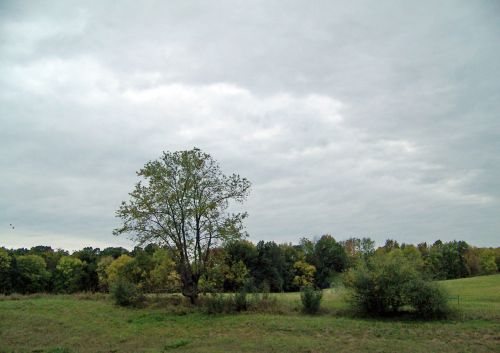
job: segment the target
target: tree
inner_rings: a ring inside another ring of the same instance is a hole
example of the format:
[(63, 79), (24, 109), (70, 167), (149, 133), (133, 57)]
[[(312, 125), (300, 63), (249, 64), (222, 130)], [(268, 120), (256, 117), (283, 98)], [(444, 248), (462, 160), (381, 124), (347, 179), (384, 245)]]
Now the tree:
[(126, 254), (123, 254), (118, 258), (113, 261), (109, 265), (106, 269), (107, 284), (109, 288), (121, 279), (126, 280), (130, 282), (132, 281), (132, 273), (128, 270), (132, 269), (128, 265), (134, 262), (133, 258)]
[(108, 269), (112, 262), (114, 261), (112, 256), (103, 256), (105, 257), (101, 257), (97, 265), (96, 271), (98, 275), (98, 286), (101, 291), (105, 291), (106, 293), (109, 289), (109, 286)]
[(349, 266), (352, 267), (356, 265), (360, 260), (365, 260), (374, 254), (374, 246), (375, 242), (369, 238), (361, 238), (352, 237), (348, 239), (340, 242), (340, 243), (344, 248), (349, 261)]
[(400, 248), (399, 244), (396, 240), (392, 239), (387, 239), (383, 248), (386, 252), (389, 252), (395, 249), (399, 249)]
[(56, 268), (55, 279), (55, 286), (57, 291), (62, 292), (71, 293), (79, 291), (83, 288), (84, 268), (84, 263), (80, 259), (70, 256), (63, 256), (59, 261)]
[(317, 286), (321, 288), (328, 288), (336, 275), (340, 272), (344, 271), (347, 267), (348, 259), (344, 249), (341, 244), (336, 241), (331, 235), (324, 235), (314, 244), (314, 251), (312, 259), (305, 258), (311, 264), (315, 265), (316, 270), (315, 281)]
[(271, 292), (279, 292), (283, 291), (284, 279), (284, 274), (286, 266), (284, 255), (282, 249), (273, 241), (268, 242), (260, 241), (256, 246), (258, 254), (257, 265), (254, 271), (254, 276), (259, 286), (263, 288), (268, 286)]
[(150, 274), (150, 287), (154, 290), (166, 290), (172, 292), (178, 290), (179, 286), (179, 278), (178, 274), (175, 269), (175, 264), (165, 249), (158, 248), (153, 254), (154, 267)]
[(9, 254), (4, 249), (0, 248), (0, 293), (6, 294), (10, 292), (11, 288), (11, 258)]
[(227, 210), (231, 201), (243, 202), (249, 193), (250, 181), (235, 174), (227, 176), (222, 173), (216, 161), (209, 155), (196, 148), (186, 151), (166, 152), (157, 160), (148, 162), (137, 174), (141, 179), (130, 194), (131, 200), (122, 204), (115, 214), (123, 220), (123, 225), (115, 230), (114, 234), (131, 234), (133, 239), (141, 245), (152, 243), (167, 247), (173, 256), (182, 284), (182, 294), (189, 298), (192, 303), (196, 301), (198, 294), (198, 283), (201, 276), (207, 272), (211, 249), (226, 241), (242, 237), (242, 222), (247, 213), (228, 214)]
[(285, 265), (283, 273), (283, 290), (287, 292), (300, 290), (300, 288), (306, 285), (312, 284), (313, 279), (311, 283), (305, 284), (300, 284), (296, 279), (297, 276), (301, 277), (304, 273), (301, 272), (297, 273), (296, 263), (299, 262), (306, 264), (304, 254), (301, 247), (296, 245), (295, 246), (290, 243), (285, 243), (279, 245), (282, 251), (284, 259)]
[(464, 241), (454, 241), (443, 243), (437, 240), (431, 248), (429, 255), (429, 259), (428, 270), (432, 276), (438, 279), (450, 279), (466, 277), (471, 273), (466, 261), (466, 255), (469, 249), (468, 244)]
[(98, 284), (97, 263), (100, 252), (99, 248), (86, 247), (74, 253), (71, 255), (81, 260), (83, 264), (82, 285), (82, 289), (86, 291), (90, 291), (95, 292), (98, 288)]
[(304, 261), (297, 261), (294, 265), (295, 275), (293, 280), (293, 284), (298, 288), (307, 287), (312, 287), (314, 283), (314, 276), (317, 269), (313, 266)]
[(26, 255), (17, 257), (16, 263), (18, 278), (16, 290), (22, 293), (34, 293), (46, 290), (48, 284), (50, 279), (50, 274), (47, 270), (45, 261), (41, 256), (35, 255)]
[(224, 291), (237, 291), (242, 289), (242, 286), (250, 286), (255, 285), (253, 275), (255, 273), (258, 266), (258, 252), (256, 246), (248, 240), (241, 239), (224, 244), (224, 259), (226, 266), (229, 270), (226, 274), (224, 280)]
[(125, 254), (129, 254), (129, 252), (128, 250), (121, 247), (109, 247), (102, 250), (99, 255), (102, 257), (105, 256), (110, 256), (114, 259), (116, 259), (122, 255)]
[(479, 258), (480, 266), (481, 270), (481, 274), (493, 274), (497, 272), (497, 266), (495, 260), (495, 254), (493, 250), (489, 249), (485, 249), (480, 253)]

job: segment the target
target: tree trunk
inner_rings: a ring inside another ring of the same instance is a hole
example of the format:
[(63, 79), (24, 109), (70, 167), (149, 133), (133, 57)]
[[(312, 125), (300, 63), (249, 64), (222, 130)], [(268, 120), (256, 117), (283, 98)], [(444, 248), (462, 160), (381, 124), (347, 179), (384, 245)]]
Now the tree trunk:
[(190, 299), (190, 303), (195, 304), (197, 300), (198, 296), (198, 285), (199, 277), (198, 275), (194, 275), (190, 273), (190, 268), (189, 270), (184, 268), (181, 274), (182, 288), (182, 294)]

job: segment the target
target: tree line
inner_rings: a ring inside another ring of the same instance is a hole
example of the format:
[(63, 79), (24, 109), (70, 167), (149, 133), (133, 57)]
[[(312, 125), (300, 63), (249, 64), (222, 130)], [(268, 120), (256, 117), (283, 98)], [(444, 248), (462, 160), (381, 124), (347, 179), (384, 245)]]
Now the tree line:
[[(392, 256), (396, 253), (412, 262), (427, 279), (450, 279), (496, 273), (500, 267), (500, 248), (481, 248), (472, 246), (463, 241), (443, 242), (439, 240), (430, 245), (423, 243), (417, 245), (401, 244), (389, 238), (384, 245), (376, 248), (374, 241), (368, 238), (351, 238), (340, 242), (328, 234), (315, 239), (302, 238), (299, 244), (267, 242), (261, 241), (256, 244), (244, 239), (232, 240), (210, 250), (205, 270), (199, 281), (199, 292), (236, 292), (241, 291), (284, 292), (297, 291), (304, 287), (327, 288), (339, 282), (341, 274), (375, 256), (379, 257)], [(98, 291), (107, 292), (115, 282), (124, 281), (132, 284), (143, 293), (160, 292), (179, 292), (182, 288), (182, 281), (178, 263), (174, 261), (175, 256), (169, 248), (150, 244), (144, 247), (136, 247), (131, 251), (123, 248), (111, 247), (104, 249), (87, 247), (72, 253), (46, 246), (12, 249), (0, 248), (0, 294), (20, 293), (25, 294), (41, 292), (55, 293), (94, 292)]]

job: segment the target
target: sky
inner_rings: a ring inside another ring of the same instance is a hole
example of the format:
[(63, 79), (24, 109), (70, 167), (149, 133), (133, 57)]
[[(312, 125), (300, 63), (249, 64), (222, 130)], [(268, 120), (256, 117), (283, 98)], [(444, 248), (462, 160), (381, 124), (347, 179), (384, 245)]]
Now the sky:
[(338, 241), (352, 236), (373, 238), (380, 246), (388, 237), (405, 243), (463, 240), (477, 246), (500, 246), (500, 2), (496, 1), (257, 1), (1, 1), (0, 11), (0, 247), (28, 247), (41, 244), (75, 250), (83, 247), (134, 246), (127, 238), (111, 235), (120, 222), (113, 214), (138, 180), (135, 172), (163, 152), (199, 148), (215, 157), (225, 174), (237, 173), (252, 181), (252, 192), (243, 207), (249, 214), (245, 225), (252, 241), (296, 242), (301, 238), (332, 234)]

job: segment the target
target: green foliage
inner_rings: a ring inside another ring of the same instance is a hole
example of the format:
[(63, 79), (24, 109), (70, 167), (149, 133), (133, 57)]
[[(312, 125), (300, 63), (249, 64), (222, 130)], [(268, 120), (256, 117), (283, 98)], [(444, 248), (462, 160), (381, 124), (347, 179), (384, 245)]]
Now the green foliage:
[(495, 259), (495, 254), (493, 250), (489, 249), (484, 249), (484, 250), (480, 252), (479, 258), (480, 270), (481, 274), (493, 274), (497, 272), (497, 265)]
[[(478, 248), (456, 241), (444, 243), (438, 240), (431, 246), (421, 242), (417, 247), (404, 243), (400, 245), (393, 240), (387, 241), (385, 246), (373, 251), (373, 241), (367, 238), (351, 238), (338, 243), (330, 235), (316, 241), (302, 239), (299, 245), (259, 242), (257, 246), (249, 241), (240, 239), (225, 242), (223, 247), (212, 248), (205, 264), (204, 275), (200, 277), (198, 288), (202, 293), (221, 292), (236, 293), (243, 290), (249, 293), (262, 290), (266, 292), (299, 291), (302, 286), (317, 285), (317, 280), (322, 281), (322, 286), (333, 286), (342, 276), (342, 272), (351, 267), (356, 267), (374, 257), (402, 256), (419, 272), (426, 278), (455, 278), (459, 276), (473, 276), (497, 273), (500, 260), (500, 248)], [(142, 293), (161, 292), (179, 292), (182, 287), (180, 274), (171, 249), (150, 243), (144, 248), (137, 247), (130, 252), (122, 248), (107, 248), (102, 251), (88, 247), (70, 254), (62, 249), (54, 250), (49, 246), (35, 246), (30, 249), (22, 248), (8, 250), (0, 247), (0, 293), (64, 292), (69, 293), (77, 291), (109, 291), (109, 285), (122, 278), (134, 284)], [(45, 270), (35, 270), (40, 267), (24, 259), (25, 256), (35, 256), (36, 260)], [(322, 268), (322, 275), (317, 274), (316, 264)], [(338, 245), (343, 249), (337, 253)]]
[(112, 297), (117, 305), (124, 306), (129, 306), (136, 305), (140, 298), (140, 296), (136, 287), (134, 284), (124, 279), (119, 279), (111, 285), (110, 292)]
[(406, 256), (400, 249), (391, 250), (388, 254), (379, 253), (365, 263), (360, 264), (346, 274), (344, 283), (347, 288), (351, 290), (351, 304), (360, 312), (372, 315), (380, 315), (393, 314), (402, 310), (407, 306), (411, 306), (415, 314), (422, 317), (443, 316), (447, 315), (446, 294), (437, 284), (424, 281), (422, 273), (417, 268), (417, 264)]
[(365, 260), (372, 256), (375, 251), (374, 246), (375, 242), (369, 238), (359, 238), (353, 237), (346, 240), (340, 242), (344, 248), (348, 258), (349, 266), (353, 267), (361, 261)]
[(98, 286), (100, 290), (105, 292), (109, 291), (109, 287), (108, 268), (111, 264), (114, 261), (112, 256), (105, 256), (101, 257), (97, 264), (96, 270), (98, 277)]
[(235, 288), (242, 288), (249, 274), (249, 271), (243, 261), (239, 260), (231, 265), (226, 275), (226, 281), (231, 282)]
[(316, 269), (315, 280), (316, 285), (321, 288), (328, 288), (337, 273), (344, 271), (348, 265), (348, 258), (343, 246), (339, 243), (330, 235), (323, 235), (314, 245), (313, 253), (308, 255), (306, 259), (310, 264), (314, 265)]
[(4, 249), (0, 248), (0, 294), (6, 294), (10, 293), (11, 289), (11, 262), (12, 260), (10, 255)]
[(175, 263), (169, 255), (165, 249), (158, 248), (160, 249), (155, 250), (152, 256), (153, 260), (154, 266), (150, 274), (150, 287), (153, 291), (156, 290), (163, 290), (169, 292), (174, 292), (180, 290), (180, 278), (175, 268)]
[(430, 249), (427, 265), (427, 271), (429, 275), (436, 279), (449, 279), (466, 277), (470, 275), (470, 269), (467, 265), (466, 256), (470, 246), (465, 241), (455, 241), (444, 243), (440, 241), (436, 241)]
[(440, 286), (435, 282), (431, 282), (420, 280), (415, 280), (408, 284), (407, 292), (409, 298), (408, 303), (414, 308), (416, 316), (423, 318), (440, 318), (445, 317), (450, 314), (450, 309), (447, 299), (448, 295), (444, 288)]
[(126, 265), (133, 263), (133, 258), (126, 254), (124, 254), (119, 257), (113, 261), (111, 263), (106, 269), (107, 280), (110, 288), (117, 282), (122, 279), (131, 282), (132, 278), (131, 267)]
[(42, 292), (46, 290), (51, 276), (49, 272), (46, 269), (46, 264), (43, 258), (37, 255), (24, 255), (16, 258), (17, 283), (16, 282), (17, 291), (24, 293), (31, 293)]
[(299, 288), (305, 287), (309, 287), (313, 286), (314, 282), (314, 277), (316, 272), (316, 268), (312, 265), (311, 265), (304, 261), (298, 261), (294, 263), (295, 275), (293, 281), (294, 285)]
[(108, 247), (99, 252), (101, 257), (105, 257), (109, 256), (113, 258), (114, 259), (116, 259), (122, 255), (127, 254), (129, 254), (129, 251), (127, 249), (120, 247)]
[(413, 264), (418, 271), (423, 271), (424, 267), (424, 262), (422, 258), (422, 256), (418, 248), (413, 245), (402, 244), (401, 248), (403, 255), (409, 262)]
[(70, 256), (65, 256), (60, 258), (59, 262), (56, 268), (55, 280), (55, 284), (56, 290), (60, 292), (73, 293), (79, 291), (83, 289), (83, 285), (82, 281), (84, 273), (83, 274), (84, 264), (80, 259)]
[(97, 267), (100, 256), (100, 249), (98, 248), (86, 247), (82, 249), (73, 253), (72, 256), (77, 258), (81, 260), (83, 264), (81, 283), (81, 290), (86, 291), (97, 291), (99, 287)]
[(311, 314), (315, 314), (319, 312), (321, 301), (323, 294), (321, 290), (316, 290), (311, 286), (305, 286), (301, 291), (301, 297), (302, 309), (304, 313)]
[(269, 286), (269, 290), (273, 292), (279, 292), (283, 290), (284, 284), (284, 276), (286, 265), (284, 255), (281, 248), (273, 241), (269, 242), (260, 241), (256, 246), (258, 255), (255, 267), (253, 270), (253, 274), (257, 283), (261, 286), (265, 283)]

